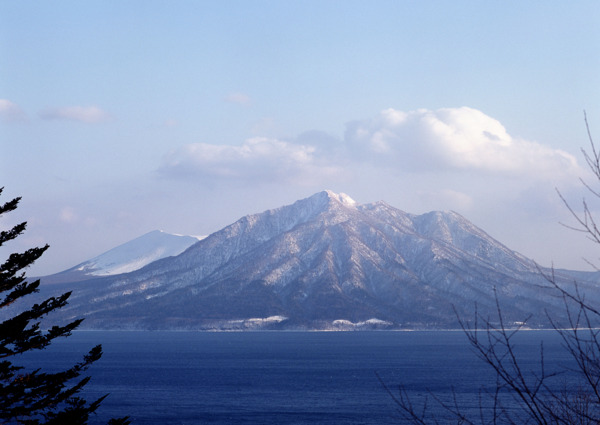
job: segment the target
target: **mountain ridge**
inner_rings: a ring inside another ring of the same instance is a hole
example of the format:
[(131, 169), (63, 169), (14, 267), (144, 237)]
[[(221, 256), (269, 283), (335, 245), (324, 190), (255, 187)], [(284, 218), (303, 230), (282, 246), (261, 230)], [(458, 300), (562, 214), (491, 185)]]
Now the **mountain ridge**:
[[(243, 217), (191, 246), (177, 256), (160, 259), (130, 273), (103, 277), (77, 284), (70, 303), (64, 310), (72, 317), (83, 315), (89, 328), (174, 329), (337, 329), (360, 328), (429, 329), (458, 327), (455, 311), (464, 316), (472, 315), (475, 303), (485, 311), (494, 311), (497, 301), (507, 305), (506, 317), (515, 322), (533, 314), (532, 326), (544, 327), (544, 311), (558, 309), (559, 302), (539, 289), (546, 283), (535, 263), (505, 246), (456, 212), (432, 212), (419, 215), (409, 214), (382, 201), (370, 204), (358, 204), (347, 195), (324, 190), (292, 204)], [(581, 285), (595, 298), (599, 292), (596, 283), (589, 281)], [(560, 284), (571, 285), (571, 277), (558, 273)]]

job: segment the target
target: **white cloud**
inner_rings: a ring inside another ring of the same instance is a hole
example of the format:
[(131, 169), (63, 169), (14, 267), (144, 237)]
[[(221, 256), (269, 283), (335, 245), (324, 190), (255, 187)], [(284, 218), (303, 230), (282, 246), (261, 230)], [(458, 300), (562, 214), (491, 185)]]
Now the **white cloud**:
[(0, 99), (0, 120), (7, 122), (21, 121), (26, 119), (26, 115), (22, 109), (16, 104), (6, 99)]
[(230, 103), (233, 103), (243, 105), (247, 105), (251, 102), (251, 98), (247, 95), (243, 93), (237, 92), (233, 93), (231, 93), (225, 97), (225, 100)]
[(500, 122), (475, 109), (464, 107), (440, 109), (435, 111), (423, 109), (407, 112), (390, 109), (384, 110), (374, 119), (351, 122), (347, 127), (345, 138), (352, 156), (365, 158), (391, 166), (417, 171), (435, 171), (441, 169), (474, 170), (518, 176), (526, 176), (543, 179), (558, 174), (573, 176), (578, 174), (580, 170), (574, 157), (566, 152), (548, 147), (538, 143), (513, 137), (505, 129)]
[[(160, 172), (165, 176), (182, 178), (247, 181), (260, 181), (328, 185), (337, 182), (356, 182), (374, 179), (373, 184), (385, 184), (382, 179), (406, 179), (430, 182), (437, 190), (430, 198), (463, 210), (475, 203), (468, 188), (478, 181), (489, 183), (483, 187), (506, 187), (510, 180), (522, 187), (536, 181), (552, 187), (560, 183), (576, 181), (584, 172), (571, 154), (534, 142), (512, 137), (500, 122), (475, 109), (465, 107), (433, 110), (422, 109), (409, 112), (387, 109), (374, 118), (348, 123), (343, 139), (318, 131), (308, 131), (291, 140), (255, 136), (238, 146), (200, 143), (186, 145), (165, 156)], [(449, 171), (454, 177), (465, 180), (451, 184)]]
[(60, 210), (59, 214), (59, 218), (61, 222), (66, 223), (72, 223), (78, 221), (79, 217), (75, 211), (72, 207), (64, 207)]
[(163, 165), (160, 170), (164, 175), (184, 177), (191, 176), (229, 179), (274, 180), (302, 183), (307, 182), (312, 182), (320, 176), (334, 176), (342, 170), (318, 158), (317, 149), (313, 146), (292, 143), (272, 138), (256, 137), (246, 140), (241, 146), (215, 145), (200, 143), (187, 145), (171, 152), (166, 156)]
[(39, 114), (42, 119), (51, 120), (68, 120), (86, 123), (98, 123), (110, 120), (110, 115), (105, 111), (98, 107), (94, 106), (72, 106), (66, 107), (50, 108), (43, 111)]

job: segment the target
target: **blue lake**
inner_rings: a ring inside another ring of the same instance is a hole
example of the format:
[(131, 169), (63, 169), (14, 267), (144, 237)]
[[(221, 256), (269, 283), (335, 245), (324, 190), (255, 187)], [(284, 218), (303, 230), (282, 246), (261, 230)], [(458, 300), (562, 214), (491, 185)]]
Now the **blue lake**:
[[(376, 372), (394, 392), (401, 384), (417, 403), (429, 392), (447, 400), (454, 393), (466, 411), (477, 412), (480, 388), (494, 389), (495, 378), (487, 366), (477, 359), (462, 332), (248, 332), (244, 333), (162, 332), (82, 332), (53, 344), (48, 350), (23, 359), (47, 370), (58, 370), (71, 365), (96, 344), (103, 344), (104, 356), (88, 371), (92, 378), (84, 394), (88, 400), (110, 392), (94, 419), (94, 423), (106, 423), (108, 418), (129, 415), (135, 425), (194, 424), (402, 424), (394, 402), (377, 379)], [(546, 362), (550, 369), (564, 366), (569, 362), (557, 335), (549, 330), (517, 334), (517, 345), (525, 370), (538, 371), (540, 340), (544, 340)]]

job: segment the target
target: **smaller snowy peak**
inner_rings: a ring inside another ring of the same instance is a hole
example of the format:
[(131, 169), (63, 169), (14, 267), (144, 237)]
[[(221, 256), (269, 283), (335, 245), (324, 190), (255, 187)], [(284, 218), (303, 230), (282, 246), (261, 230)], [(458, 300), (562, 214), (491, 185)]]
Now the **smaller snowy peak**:
[(72, 271), (94, 276), (106, 276), (129, 272), (137, 270), (145, 266), (150, 263), (166, 257), (178, 255), (201, 239), (197, 237), (171, 234), (160, 230), (156, 230), (145, 234), (137, 238), (116, 247), (85, 262), (79, 264), (66, 272)]

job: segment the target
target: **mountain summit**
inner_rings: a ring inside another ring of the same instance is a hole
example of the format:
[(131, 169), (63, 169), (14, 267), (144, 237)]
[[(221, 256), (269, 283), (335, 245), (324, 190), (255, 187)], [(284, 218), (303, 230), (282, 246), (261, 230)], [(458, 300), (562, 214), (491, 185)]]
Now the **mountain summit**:
[(458, 327), (455, 312), (470, 317), (476, 302), (481, 310), (495, 309), (497, 298), (506, 308), (506, 320), (519, 321), (533, 313), (532, 325), (543, 325), (544, 309), (552, 309), (557, 300), (539, 289), (545, 282), (534, 262), (509, 249), (455, 212), (433, 212), (421, 215), (408, 214), (383, 202), (360, 205), (346, 195), (323, 191), (293, 204), (245, 217), (197, 242), (177, 256), (161, 259), (130, 273), (97, 278), (76, 284), (70, 305), (63, 309), (66, 314), (86, 317), (84, 325), (93, 328), (172, 329), (255, 329), (454, 328)]

